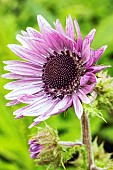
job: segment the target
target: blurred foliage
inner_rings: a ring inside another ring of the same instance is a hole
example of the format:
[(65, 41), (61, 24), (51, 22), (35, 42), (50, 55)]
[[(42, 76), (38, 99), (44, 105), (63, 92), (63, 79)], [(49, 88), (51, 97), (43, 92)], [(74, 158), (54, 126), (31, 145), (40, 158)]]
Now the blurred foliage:
[[(19, 30), (24, 30), (29, 26), (33, 27), (38, 29), (36, 18), (36, 14), (42, 14), (53, 26), (53, 22), (58, 18), (60, 19), (65, 29), (65, 18), (70, 13), (73, 19), (76, 17), (79, 23), (83, 37), (93, 28), (95, 27), (97, 31), (92, 47), (95, 49), (103, 45), (107, 44), (108, 48), (104, 54), (99, 61), (99, 63), (106, 64), (113, 66), (113, 9), (112, 0), (75, 0), (62, 0), (58, 1), (52, 0), (53, 1), (43, 0), (0, 0), (0, 65), (0, 74), (6, 73), (3, 69), (3, 65), (2, 61), (5, 60), (20, 59), (7, 48), (7, 44), (12, 43), (18, 43), (15, 39), (16, 34), (21, 32)], [(3, 86), (8, 80), (0, 78), (0, 112), (1, 116), (0, 121), (0, 170), (40, 170), (44, 170), (46, 167), (36, 167), (33, 161), (30, 159), (28, 151), (28, 146), (27, 142), (31, 134), (36, 132), (37, 128), (35, 127), (29, 130), (28, 127), (32, 122), (33, 118), (24, 118), (20, 120), (14, 120), (13, 111), (21, 107), (20, 106), (10, 107), (5, 106), (6, 102), (4, 96), (8, 91), (4, 90)], [(72, 108), (66, 112), (56, 116), (52, 117), (46, 122), (58, 130), (61, 140), (68, 140), (68, 141), (80, 139), (80, 123), (76, 116)], [(91, 121), (92, 137), (98, 136), (98, 141), (99, 145), (104, 140), (104, 146), (105, 150), (109, 152), (113, 152), (113, 109), (110, 114), (108, 110), (103, 109), (102, 111), (107, 122), (106, 124), (101, 118), (95, 117), (91, 117)], [(111, 76), (113, 76), (113, 67), (108, 70)], [(72, 170), (76, 168), (70, 166), (66, 166), (68, 170)], [(44, 126), (44, 123), (39, 124), (43, 126)]]
[(111, 154), (112, 153), (105, 153), (105, 150), (103, 148), (104, 143), (100, 143), (102, 144), (98, 146), (97, 142), (97, 138), (96, 137), (93, 143), (93, 147), (94, 157), (96, 165), (105, 169), (106, 170), (113, 170), (113, 162), (111, 158), (110, 160)]

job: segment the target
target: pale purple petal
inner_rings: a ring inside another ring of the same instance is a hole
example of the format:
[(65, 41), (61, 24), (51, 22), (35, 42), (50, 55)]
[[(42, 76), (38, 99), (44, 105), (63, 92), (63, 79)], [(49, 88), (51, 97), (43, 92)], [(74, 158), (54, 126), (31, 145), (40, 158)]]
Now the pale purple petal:
[(60, 32), (59, 33), (64, 35), (64, 31), (60, 22), (58, 18), (56, 21), (56, 23), (54, 23), (55, 27), (56, 27), (56, 31)]
[(40, 87), (41, 86), (43, 86), (43, 82), (41, 80), (37, 79), (28, 79), (24, 80), (19, 80), (11, 82), (8, 83), (4, 85), (4, 88), (9, 90), (18, 89), (20, 87), (22, 87), (25, 86), (23, 87), (27, 86), (36, 85)]
[(94, 63), (97, 62), (106, 49), (107, 47), (107, 45), (106, 45), (104, 46), (103, 46), (95, 51), (94, 54), (95, 52), (94, 59)]
[(86, 74), (82, 77), (81, 76), (80, 82), (80, 86), (82, 86), (88, 82), (90, 78), (90, 76)]
[(76, 93), (74, 92), (73, 91), (72, 97), (74, 108), (76, 114), (79, 119), (80, 119), (83, 113), (83, 108), (81, 103)]
[(26, 36), (24, 37), (29, 37), (29, 34), (25, 31), (21, 30), (22, 35)]
[(93, 49), (90, 49), (90, 56), (89, 60), (85, 63), (85, 68), (88, 69), (92, 64), (93, 66), (94, 61), (94, 57), (95, 53)]
[(91, 84), (91, 82), (96, 83), (97, 82), (96, 77), (92, 72), (86, 72), (86, 73), (82, 78), (81, 76), (80, 82), (80, 86), (85, 86), (83, 85), (87, 84), (88, 80)]
[(36, 115), (38, 116), (36, 119), (34, 119), (35, 122), (39, 122), (43, 121), (47, 119), (52, 115), (51, 112), (54, 108), (55, 106), (58, 102), (59, 101), (54, 102), (56, 101), (52, 102), (50, 102), (48, 106), (47, 103), (44, 108), (45, 109), (40, 111), (42, 112), (38, 115), (40, 116)]
[(38, 38), (42, 38), (42, 37), (41, 33), (36, 30), (35, 29), (31, 27), (27, 27), (27, 29), (26, 29), (29, 35), (32, 37)]
[(54, 108), (49, 114), (50, 115), (57, 114), (61, 112), (62, 112), (68, 108), (72, 105), (72, 97), (71, 96), (67, 96), (65, 97), (60, 101), (58, 102)]
[(47, 43), (49, 48), (53, 49), (53, 51), (59, 52), (64, 49), (64, 40), (65, 40), (63, 35), (58, 33), (56, 30), (48, 29), (47, 28), (43, 34), (43, 37), (46, 42)]
[(95, 74), (96, 73), (100, 71), (105, 69), (106, 68), (111, 66), (100, 66), (96, 65), (98, 66), (93, 66), (89, 67), (89, 71), (90, 71)]
[(14, 115), (20, 115), (20, 114), (24, 116), (36, 116), (44, 114), (49, 113), (54, 106), (55, 106), (56, 102), (57, 101), (48, 100), (50, 99), (44, 96), (41, 97), (37, 97), (36, 101), (30, 105), (29, 105), (17, 110), (17, 111), (14, 112)]
[(60, 34), (52, 28), (50, 24), (44, 19), (46, 18), (44, 18), (40, 15), (37, 16), (37, 17), (40, 30), (43, 34), (43, 38), (47, 41), (46, 42), (49, 46), (49, 47), (53, 49), (53, 50), (58, 52), (58, 51), (62, 50), (62, 44), (63, 46), (62, 38), (63, 38), (65, 37), (61, 34)]
[[(44, 96), (44, 94), (42, 90), (41, 92), (40, 92), (37, 94), (30, 95), (26, 94), (25, 95), (21, 95), (18, 99), (19, 102), (28, 104), (32, 104), (38, 101), (39, 100), (41, 100)], [(27, 105), (27, 107), (28, 107), (28, 106)]]
[(70, 38), (66, 36), (65, 37), (65, 48), (71, 51), (76, 52), (77, 52), (77, 43)]
[(73, 41), (74, 39), (74, 27), (72, 19), (70, 15), (69, 15), (67, 19), (66, 20), (66, 36), (70, 37)]
[(45, 18), (40, 15), (37, 15), (37, 19), (40, 30), (42, 33), (44, 32), (46, 28), (51, 29), (52, 28), (50, 24), (49, 24)]
[(38, 51), (36, 51), (37, 49), (33, 42), (33, 39), (30, 37), (28, 37), (22, 36), (18, 34), (17, 33), (16, 38), (25, 48), (31, 49), (36, 52)]
[(93, 90), (96, 84), (97, 83), (93, 83), (89, 85), (87, 85), (87, 84), (82, 87), (81, 88), (81, 89), (84, 93), (85, 94), (91, 93)]
[[(4, 67), (4, 69), (12, 72), (13, 73), (8, 73), (8, 74), (5, 75), (8, 76), (8, 75), (9, 74), (9, 75), (9, 77), (7, 77), (5, 78), (10, 78), (10, 76), (12, 77), (12, 79), (16, 79), (15, 78), (14, 76), (18, 75), (16, 76), (20, 79), (25, 77), (26, 75), (26, 78), (34, 77), (35, 75), (35, 78), (39, 78), (37, 77), (42, 76), (42, 71), (43, 67), (39, 65), (34, 64), (29, 62), (25, 62), (16, 60), (17, 61), (13, 60), (8, 60), (10, 61), (3, 61), (4, 64), (6, 64), (8, 65)], [(20, 76), (20, 77), (17, 76), (21, 75)], [(10, 74), (11, 74), (12, 74), (11, 76)]]
[(39, 65), (35, 64), (37, 63), (26, 62), (18, 60), (10, 60), (6, 61), (3, 61), (4, 64), (12, 65), (16, 65), (25, 67), (34, 68), (39, 70), (40, 69), (41, 71), (43, 67)]
[(59, 34), (56, 30), (52, 30), (46, 29), (45, 34), (44, 32), (43, 36), (49, 47), (53, 49), (55, 51), (60, 53), (61, 51), (65, 49), (70, 50), (72, 51), (74, 46), (74, 45), (77, 43), (70, 38), (71, 37), (65, 36), (65, 37), (61, 34)]
[(26, 94), (25, 95), (21, 95), (21, 96), (17, 98), (17, 101), (21, 103), (31, 104), (35, 102), (37, 99), (38, 98), (34, 95), (30, 95)]
[(35, 75), (38, 76), (36, 75), (41, 76), (42, 74), (42, 70), (39, 70), (34, 67), (30, 67), (26, 66), (24, 67), (20, 65), (8, 65), (4, 67), (4, 70), (6, 70), (16, 74), (24, 75), (31, 76)]
[(95, 32), (96, 34), (96, 29), (92, 29), (89, 34), (85, 37), (83, 41), (87, 39), (89, 40), (90, 46), (94, 38)]
[(83, 103), (89, 104), (90, 102), (90, 100), (86, 95), (80, 88), (77, 93), (78, 97), (80, 98)]
[(37, 93), (41, 91), (42, 87), (40, 87), (36, 85), (30, 85), (32, 86), (22, 87), (21, 87), (12, 91), (5, 96), (7, 98), (5, 99), (11, 100), (15, 100), (16, 99), (22, 95), (27, 94), (31, 95), (32, 94)]
[(72, 105), (72, 98), (70, 96), (66, 96), (66, 97), (62, 99), (62, 100), (58, 102), (57, 100), (55, 105), (54, 103), (54, 105), (53, 109), (49, 112), (47, 113), (46, 111), (45, 113), (40, 115), (40, 116), (35, 119), (34, 118), (34, 123), (29, 126), (29, 128), (33, 127), (34, 126), (42, 121), (43, 121), (47, 119), (51, 116), (62, 112), (64, 111)]
[(33, 51), (19, 45), (11, 44), (7, 46), (17, 55), (23, 59), (24, 59), (31, 62), (36, 63), (40, 65), (41, 65), (45, 62), (45, 58), (43, 56), (43, 58), (37, 54), (33, 52)]
[(46, 98), (42, 99), (40, 101), (36, 101), (36, 103), (31, 105), (31, 107), (30, 107), (26, 110), (25, 111), (23, 114), (25, 116), (36, 116), (40, 115), (47, 114), (52, 110), (55, 105), (55, 101), (47, 100), (49, 99)]
[(78, 51), (81, 51), (82, 45), (82, 38), (80, 30), (80, 28), (76, 19), (75, 18), (74, 22), (77, 34), (77, 41), (78, 47)]
[(21, 75), (12, 73), (5, 73), (7, 74), (3, 74), (2, 77), (8, 79), (26, 79), (27, 78), (28, 79), (35, 78), (33, 79), (37, 78), (39, 80), (43, 80), (41, 79), (43, 78), (38, 75), (29, 76), (25, 75)]
[(40, 101), (41, 98), (41, 102), (40, 102), (36, 100), (35, 99), (32, 103), (31, 101), (33, 100), (29, 98), (28, 100), (27, 98), (27, 102), (25, 99), (25, 102), (24, 101), (21, 96), (20, 98), (17, 98), (21, 100), (19, 101), (22, 101), (24, 103), (28, 103), (30, 105), (21, 108), (17, 110), (14, 112), (12, 113), (17, 116), (15, 117), (16, 119), (20, 117), (21, 116), (37, 116), (41, 114), (38, 112), (39, 110), (34, 111), (36, 110), (34, 110), (32, 113), (32, 109), (35, 109), (35, 107), (39, 108), (38, 107), (38, 106), (42, 107), (46, 104), (42, 102), (45, 101), (46, 103), (47, 99), (45, 99), (42, 97), (43, 98), (39, 97), (38, 97)]
[(32, 49), (32, 51), (33, 51), (38, 54), (42, 59), (43, 57), (46, 58), (48, 54), (51, 54), (52, 50), (53, 49), (48, 48), (48, 46), (46, 42), (46, 41), (43, 40), (43, 39), (32, 37), (26, 37), (19, 35), (17, 35), (16, 38), (25, 48)]
[(90, 58), (90, 43), (89, 39), (85, 39), (83, 40), (82, 49), (82, 57), (83, 63), (86, 63)]
[(53, 51), (53, 49), (49, 47), (47, 43), (44, 39), (40, 41), (40, 39), (36, 39), (38, 40), (34, 40), (34, 42), (33, 42), (37, 50), (37, 52), (38, 54), (43, 56), (45, 58), (49, 57), (52, 53), (53, 54), (54, 49)]
[(13, 106), (20, 103), (16, 98), (15, 100), (11, 100), (13, 101), (7, 103), (6, 106)]

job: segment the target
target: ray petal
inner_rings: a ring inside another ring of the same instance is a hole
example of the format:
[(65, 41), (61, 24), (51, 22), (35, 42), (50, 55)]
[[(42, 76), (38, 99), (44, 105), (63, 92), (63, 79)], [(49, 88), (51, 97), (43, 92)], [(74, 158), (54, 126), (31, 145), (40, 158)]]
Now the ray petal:
[(83, 113), (83, 108), (81, 103), (76, 93), (74, 91), (72, 95), (72, 96), (74, 108), (76, 114), (79, 119), (80, 119)]

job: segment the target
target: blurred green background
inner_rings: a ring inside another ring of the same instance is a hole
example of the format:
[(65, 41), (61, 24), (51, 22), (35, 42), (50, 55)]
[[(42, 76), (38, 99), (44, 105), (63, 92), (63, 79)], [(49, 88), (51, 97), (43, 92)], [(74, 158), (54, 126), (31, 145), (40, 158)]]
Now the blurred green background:
[[(50, 0), (52, 1), (44, 0), (0, 0), (0, 65), (0, 74), (4, 74), (3, 65), (2, 61), (5, 60), (20, 59), (7, 48), (7, 44), (18, 43), (15, 37), (18, 32), (19, 34), (21, 30), (25, 30), (29, 26), (38, 29), (36, 17), (37, 14), (42, 14), (53, 26), (53, 23), (58, 17), (65, 29), (65, 20), (67, 15), (71, 13), (72, 19), (77, 18), (80, 26), (83, 37), (93, 28), (96, 28), (97, 32), (92, 46), (95, 50), (96, 49), (103, 45), (109, 45), (106, 51), (100, 60), (99, 63), (113, 66), (113, 0), (58, 0), (60, 1)], [(36, 167), (34, 162), (30, 159), (28, 150), (28, 146), (27, 142), (31, 134), (37, 132), (37, 128), (28, 129), (28, 127), (32, 122), (34, 118), (29, 117), (17, 120), (14, 120), (13, 111), (21, 107), (22, 105), (11, 107), (7, 107), (4, 105), (8, 102), (4, 99), (4, 95), (8, 93), (8, 91), (3, 89), (3, 85), (9, 81), (1, 78), (0, 79), (0, 170), (37, 170), (35, 169), (44, 170), (46, 167)], [(46, 122), (58, 130), (61, 140), (80, 140), (80, 123), (74, 112), (72, 108), (65, 113), (52, 117)], [(104, 147), (107, 152), (113, 152), (113, 114), (109, 115), (109, 113), (104, 111), (107, 124), (100, 118), (97, 117), (91, 118), (92, 137), (99, 136), (99, 143), (105, 141)], [(113, 77), (113, 68), (109, 68), (109, 74)], [(74, 170), (73, 166), (66, 169)], [(37, 126), (44, 126), (44, 123), (42, 123)]]

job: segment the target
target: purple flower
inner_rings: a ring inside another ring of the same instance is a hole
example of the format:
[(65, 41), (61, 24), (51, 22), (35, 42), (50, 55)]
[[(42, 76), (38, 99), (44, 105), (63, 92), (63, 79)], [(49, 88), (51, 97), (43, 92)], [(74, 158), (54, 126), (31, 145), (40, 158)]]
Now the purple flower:
[(37, 143), (39, 142), (35, 139), (30, 139), (28, 143), (30, 146), (29, 153), (30, 151), (30, 157), (34, 159), (37, 158), (38, 158), (38, 156), (43, 148), (43, 146)]
[[(31, 127), (47, 119), (51, 116), (60, 113), (64, 111), (73, 105), (78, 118), (81, 118), (83, 112), (82, 103), (90, 103), (90, 101), (86, 94), (91, 93), (96, 84), (96, 78), (95, 73), (106, 68), (106, 66), (99, 66), (95, 64), (104, 52), (107, 46), (103, 46), (95, 51), (90, 47), (93, 40), (96, 31), (95, 29), (91, 30), (89, 34), (83, 39), (82, 38), (79, 26), (75, 18), (74, 23), (73, 23), (70, 14), (67, 18), (66, 23), (66, 30), (64, 31), (61, 24), (58, 18), (54, 24), (56, 29), (53, 29), (49, 23), (40, 15), (37, 17), (40, 30), (40, 33), (32, 28), (28, 27), (26, 32), (22, 30), (22, 35), (17, 35), (17, 39), (22, 45), (17, 45), (13, 44), (8, 46), (14, 53), (25, 61), (7, 61), (3, 62), (8, 65), (4, 69), (11, 72), (3, 75), (4, 78), (15, 79), (15, 81), (9, 83), (4, 86), (6, 89), (13, 90), (8, 94), (6, 95), (5, 98), (12, 101), (7, 104), (9, 106), (14, 105), (20, 103), (24, 103), (28, 104), (28, 105), (14, 112), (15, 118), (20, 118), (26, 116), (36, 116), (33, 124), (29, 127)], [(76, 30), (76, 35), (75, 32), (75, 28)]]

